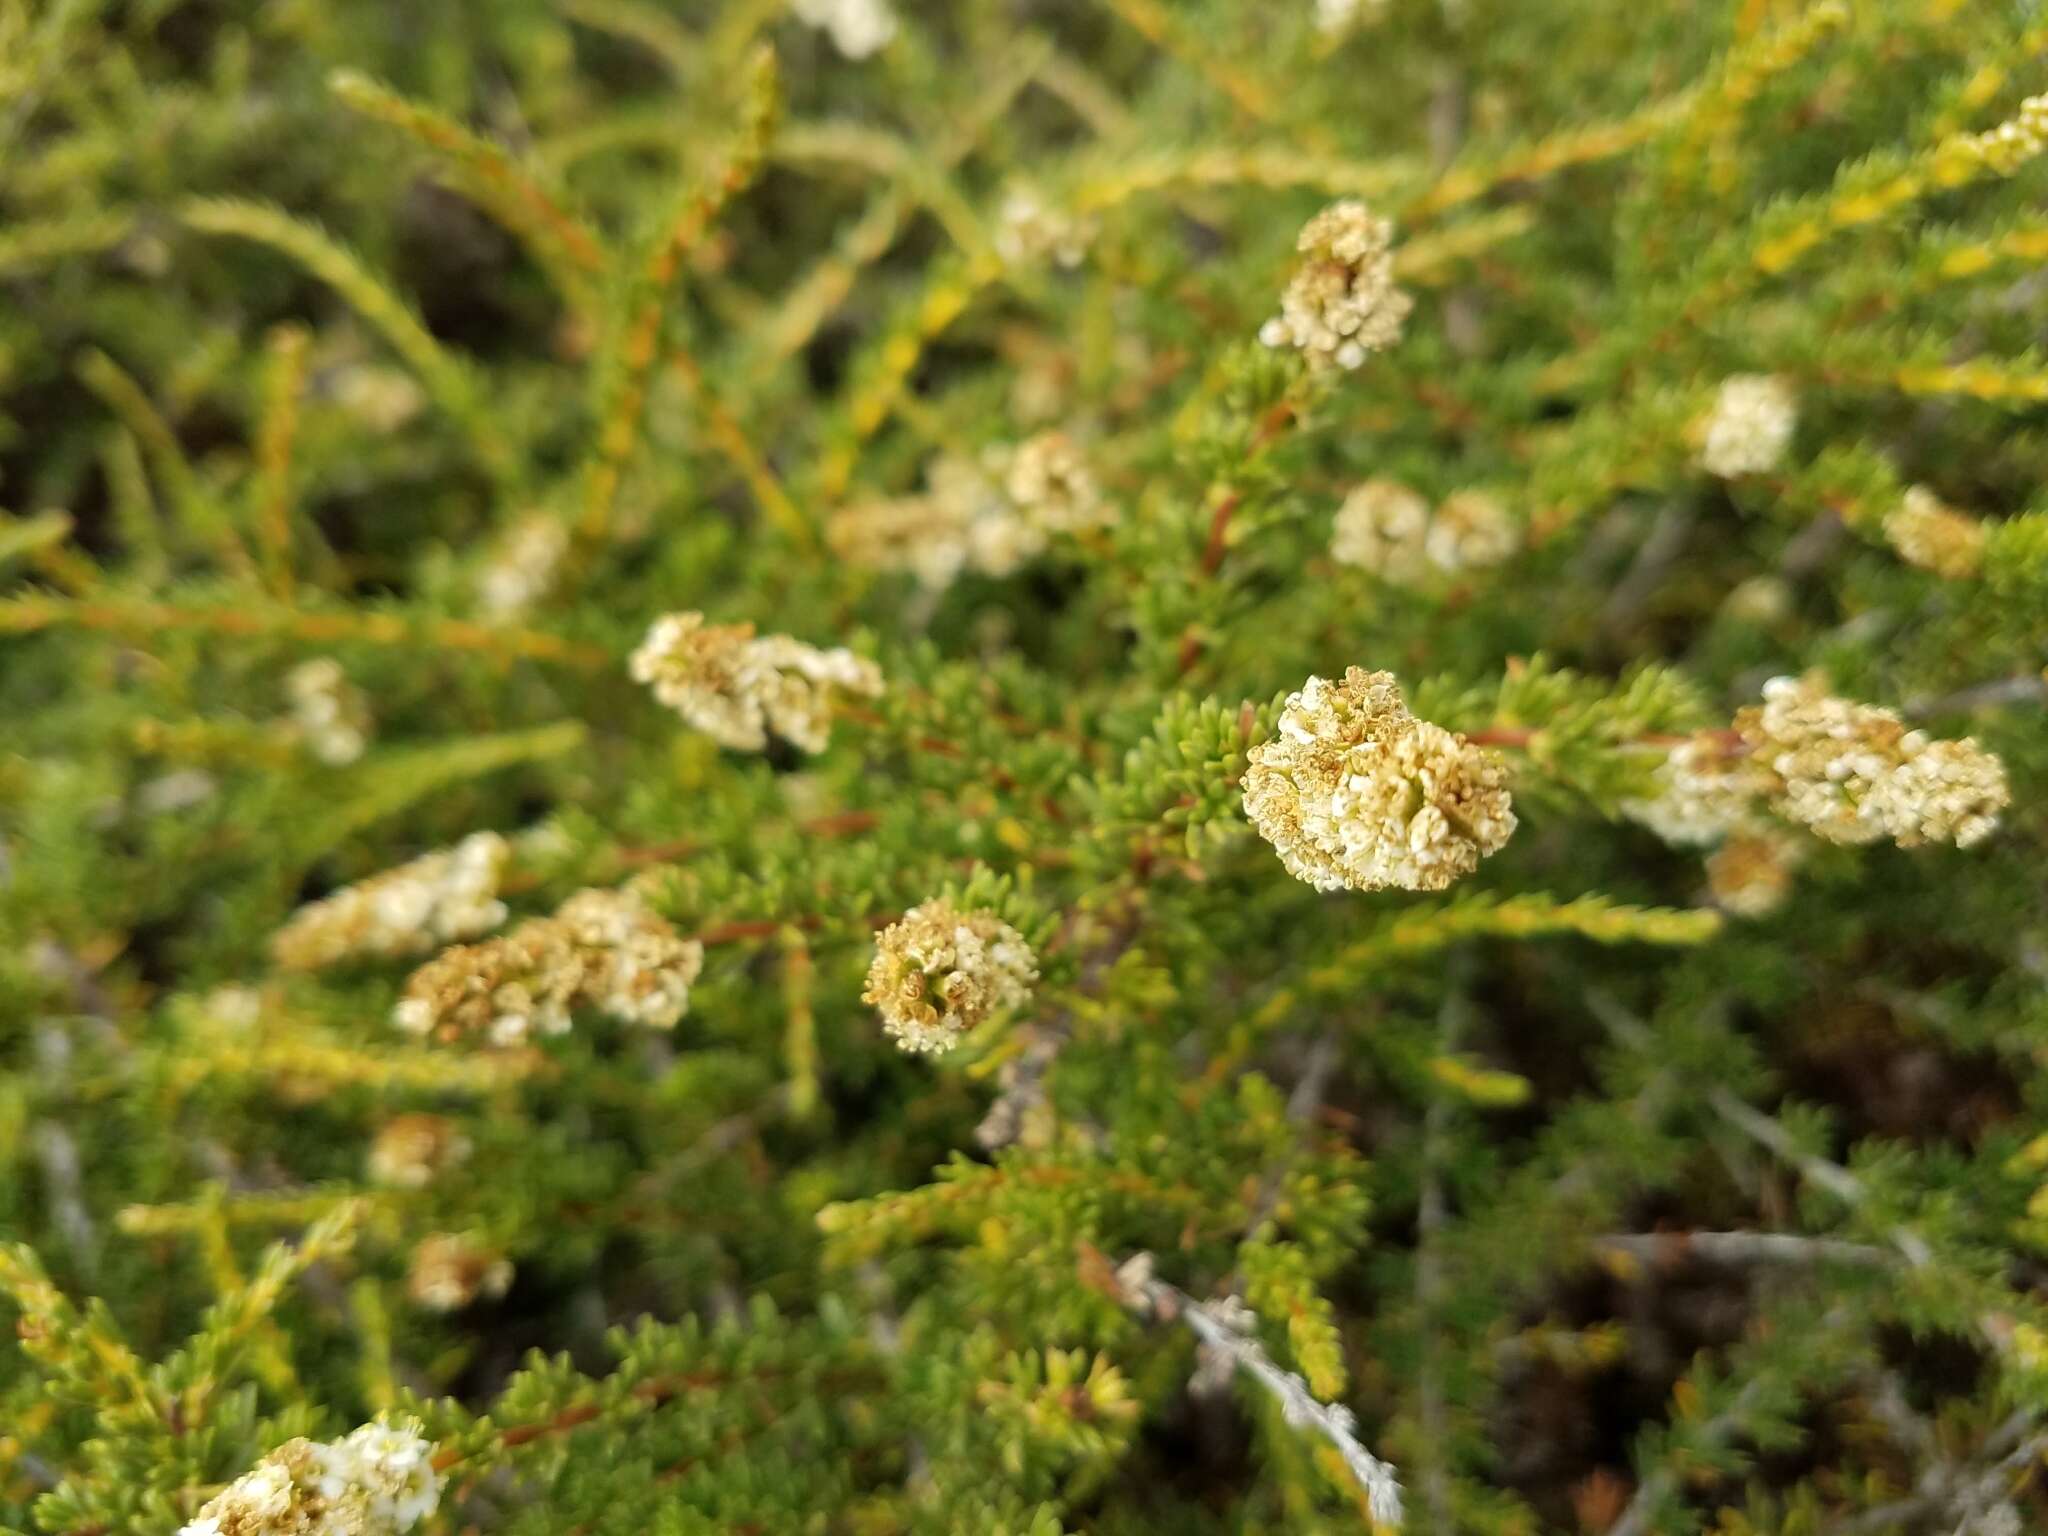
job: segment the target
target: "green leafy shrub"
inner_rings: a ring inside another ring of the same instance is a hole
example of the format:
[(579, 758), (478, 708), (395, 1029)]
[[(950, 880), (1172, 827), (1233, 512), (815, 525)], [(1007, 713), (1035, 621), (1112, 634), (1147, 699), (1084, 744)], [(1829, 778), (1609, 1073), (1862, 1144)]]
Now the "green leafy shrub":
[(2039, 1524), (2048, 1399), (2044, 646), (2048, 26), (2022, 3), (986, 0), (426, 5), (0, 0), (0, 1232), (0, 1281), (21, 1341), (0, 1369), (0, 1520), (44, 1534), (1316, 1531), (2013, 1532)]

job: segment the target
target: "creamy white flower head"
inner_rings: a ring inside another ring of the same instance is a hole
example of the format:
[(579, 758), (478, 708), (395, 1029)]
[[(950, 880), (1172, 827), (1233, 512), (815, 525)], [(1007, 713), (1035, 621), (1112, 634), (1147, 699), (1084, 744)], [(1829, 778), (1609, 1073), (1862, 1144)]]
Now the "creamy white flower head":
[(317, 759), (331, 766), (346, 766), (363, 756), (373, 728), (367, 696), (349, 682), (339, 662), (330, 657), (318, 657), (300, 664), (286, 677), (286, 690), (292, 704), (295, 724), (302, 740)]
[(1743, 710), (1733, 724), (1755, 763), (1769, 774), (1772, 808), (1831, 842), (1862, 845), (1888, 836), (1903, 847), (1948, 840), (1966, 848), (1990, 834), (2010, 796), (2002, 762), (1969, 739), (1937, 741), (1910, 729), (1892, 711), (1828, 696), (1817, 680), (1780, 677), (1765, 685), (1763, 704)]
[(1317, 888), (1440, 890), (1476, 868), (1481, 858), (1503, 847), (1517, 825), (1500, 757), (1408, 712), (1393, 675), (1352, 667), (1339, 684), (1314, 676), (1285, 702), (1275, 738), (1252, 748), (1243, 783), (1244, 805), (1254, 827), (1275, 847), (1289, 872)]
[(1692, 737), (1672, 748), (1655, 773), (1657, 792), (1652, 798), (1622, 802), (1620, 809), (1625, 816), (1645, 826), (1665, 842), (1675, 845), (1709, 845), (1754, 818), (1759, 801), (1771, 788), (1770, 778), (1753, 763), (1739, 744), (1730, 742), (1723, 733), (1708, 732)]
[(1050, 257), (1061, 267), (1071, 269), (1080, 266), (1097, 232), (1095, 220), (1052, 205), (1038, 189), (1020, 182), (1007, 188), (998, 209), (994, 239), (997, 254), (1013, 267)]
[(1371, 353), (1387, 349), (1399, 339), (1413, 300), (1394, 283), (1391, 221), (1373, 214), (1362, 201), (1344, 200), (1326, 207), (1305, 225), (1296, 241), (1301, 260), (1282, 294), (1280, 314), (1261, 327), (1260, 340), (1272, 347), (1291, 346), (1301, 351), (1312, 366), (1357, 369)]
[(485, 614), (502, 619), (516, 617), (550, 591), (569, 546), (568, 529), (560, 518), (537, 511), (521, 518), (499, 543), (478, 579), (478, 603)]
[(402, 1031), (447, 1040), (476, 1036), (496, 1045), (521, 1045), (536, 1036), (558, 1035), (569, 1030), (574, 1007), (594, 1008), (624, 1022), (657, 1029), (671, 1029), (687, 1011), (690, 991), (702, 969), (703, 945), (684, 937), (629, 889), (586, 889), (568, 898), (552, 917), (529, 919), (507, 934), (484, 943), (451, 948), (414, 972), (393, 1015)]
[(1980, 573), (1987, 530), (1981, 521), (1951, 507), (1923, 486), (1908, 487), (1901, 501), (1885, 518), (1881, 529), (1888, 544), (1909, 563), (1949, 580), (1963, 580)]
[(886, 1030), (906, 1051), (938, 1054), (952, 1049), (961, 1035), (996, 1013), (1025, 1003), (1037, 974), (1035, 954), (1017, 930), (986, 909), (961, 912), (944, 900), (932, 900), (912, 908), (880, 934), (861, 999), (879, 1010)]
[(1519, 546), (1520, 534), (1512, 517), (1498, 499), (1485, 491), (1467, 490), (1448, 495), (1432, 515), (1425, 543), (1428, 559), (1446, 574), (1498, 565), (1510, 558)]
[(898, 25), (896, 17), (886, 0), (792, 0), (792, 10), (801, 21), (828, 34), (837, 50), (846, 58), (857, 61), (868, 58), (888, 45), (896, 35)]
[(443, 1484), (433, 1464), (433, 1444), (422, 1437), (417, 1420), (369, 1423), (333, 1443), (296, 1439), (281, 1445), (211, 1500), (180, 1531), (178, 1536), (403, 1536), (437, 1508)]
[(1702, 432), (1700, 462), (1707, 472), (1724, 480), (1768, 472), (1779, 465), (1791, 443), (1798, 422), (1797, 401), (1788, 382), (1776, 376), (1745, 374), (1724, 379)]
[(309, 971), (354, 957), (384, 957), (423, 953), (445, 943), (485, 933), (506, 919), (506, 907), (497, 897), (511, 847), (497, 833), (474, 833), (452, 849), (435, 851), (301, 907), (272, 938), (272, 955), (284, 968)]
[(810, 753), (823, 752), (828, 742), (833, 703), (840, 693), (873, 698), (882, 692), (882, 678), (875, 664), (843, 648), (822, 650), (784, 635), (756, 636), (752, 625), (711, 626), (699, 612), (681, 612), (659, 618), (629, 662), (632, 678), (650, 686), (658, 700), (722, 744), (738, 750), (765, 751), (770, 731)]
[(1340, 506), (1334, 522), (1331, 555), (1339, 563), (1356, 566), (1396, 584), (1412, 584), (1424, 578), (1429, 568), (1430, 507), (1424, 497), (1397, 481), (1375, 477), (1355, 487)]

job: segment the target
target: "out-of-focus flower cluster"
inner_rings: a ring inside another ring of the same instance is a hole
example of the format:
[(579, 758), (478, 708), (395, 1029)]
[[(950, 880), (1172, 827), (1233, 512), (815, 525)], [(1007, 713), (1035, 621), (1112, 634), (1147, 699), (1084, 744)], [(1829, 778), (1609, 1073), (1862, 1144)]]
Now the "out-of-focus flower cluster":
[(1986, 536), (1983, 522), (1951, 507), (1923, 486), (1909, 487), (1898, 506), (1887, 515), (1881, 527), (1885, 538), (1902, 559), (1947, 580), (1963, 580), (1977, 575), (1981, 567)]
[(450, 1312), (465, 1308), (479, 1299), (495, 1299), (506, 1294), (515, 1272), (510, 1261), (479, 1239), (467, 1233), (434, 1233), (422, 1239), (413, 1252), (406, 1280), (407, 1293), (414, 1304), (429, 1311)]
[(1907, 727), (1895, 712), (1829, 696), (1815, 679), (1776, 678), (1765, 686), (1763, 703), (1739, 713), (1733, 725), (1755, 763), (1771, 776), (1767, 791), (1772, 808), (1830, 842), (1862, 845), (1888, 836), (1904, 848), (1939, 840), (1967, 847), (1990, 835), (2010, 797), (2002, 762), (1970, 739), (1936, 740)]
[(1672, 747), (1655, 772), (1658, 794), (1622, 805), (1622, 811), (1672, 844), (1708, 844), (1727, 839), (1707, 863), (1708, 881), (1719, 904), (1740, 915), (1757, 916), (1781, 902), (1807, 849), (1799, 838), (1760, 814), (1766, 808), (1828, 842), (1854, 845), (1890, 838), (1904, 848), (1941, 840), (1967, 847), (1990, 835), (2010, 797), (2003, 763), (1971, 739), (1939, 740), (1908, 728), (1895, 712), (1830, 696), (1817, 679), (1778, 678), (1765, 685), (1763, 702), (1739, 712), (1729, 730), (1702, 732)]
[(858, 61), (877, 53), (894, 39), (898, 28), (897, 18), (886, 0), (792, 0), (792, 10), (799, 20), (827, 33), (837, 51), (847, 58)]
[(953, 1048), (960, 1036), (995, 1013), (1022, 1005), (1037, 974), (1035, 954), (1016, 929), (988, 910), (961, 911), (941, 898), (915, 906), (880, 933), (862, 997), (881, 1013), (886, 1032), (911, 1052), (942, 1053)]
[(658, 619), (629, 661), (632, 678), (649, 686), (658, 700), (721, 744), (738, 750), (764, 751), (771, 732), (811, 753), (823, 752), (828, 742), (834, 702), (838, 695), (878, 696), (884, 683), (875, 664), (843, 648), (820, 649), (785, 635), (757, 636), (752, 625), (709, 626), (701, 613), (681, 611)]
[(1262, 326), (1259, 339), (1270, 347), (1292, 347), (1302, 352), (1312, 366), (1357, 369), (1370, 354), (1387, 349), (1399, 340), (1413, 299), (1394, 282), (1391, 221), (1375, 215), (1362, 201), (1343, 200), (1324, 209), (1305, 225), (1296, 241), (1301, 260), (1281, 296), (1281, 312)]
[(920, 495), (873, 500), (846, 507), (833, 519), (827, 534), (836, 552), (853, 563), (875, 569), (907, 571), (932, 590), (942, 589), (967, 570), (994, 577), (1007, 576), (1047, 549), (1054, 536), (1080, 533), (1110, 525), (1116, 516), (1076, 444), (1063, 433), (1047, 431), (1016, 446), (990, 449), (980, 463), (955, 455), (940, 455), (926, 470), (926, 490)]
[(433, 1467), (433, 1445), (422, 1437), (417, 1421), (366, 1424), (339, 1440), (324, 1443), (298, 1438), (281, 1445), (203, 1506), (178, 1536), (399, 1536), (437, 1509), (443, 1481)]
[(1339, 563), (1359, 567), (1397, 585), (1418, 585), (1436, 576), (1499, 565), (1513, 555), (1520, 542), (1519, 530), (1500, 500), (1481, 490), (1460, 491), (1446, 498), (1433, 513), (1423, 496), (1392, 479), (1372, 478), (1355, 487), (1338, 509), (1330, 552)]
[(1777, 467), (1791, 444), (1798, 422), (1797, 400), (1788, 382), (1772, 375), (1743, 374), (1729, 377), (1721, 383), (1713, 407), (1700, 427), (1700, 465), (1709, 473), (1725, 480), (1766, 473)]
[(1393, 675), (1352, 667), (1338, 684), (1313, 676), (1284, 703), (1275, 738), (1252, 748), (1243, 782), (1244, 807), (1258, 833), (1274, 845), (1289, 873), (1318, 888), (1441, 890), (1505, 844), (1517, 824), (1499, 755), (1409, 713)]
[(478, 944), (453, 947), (415, 971), (394, 1013), (395, 1023), (410, 1033), (446, 1040), (477, 1036), (500, 1046), (524, 1043), (534, 1036), (566, 1033), (576, 1006), (594, 1008), (624, 1022), (668, 1030), (687, 1012), (690, 989), (702, 970), (703, 946), (648, 909), (635, 891), (587, 889), (569, 898), (551, 917), (530, 919), (503, 935)]
[(347, 887), (299, 909), (271, 940), (276, 961), (287, 969), (312, 970), (352, 958), (421, 954), (441, 945), (485, 933), (504, 921), (508, 911), (497, 897), (511, 849), (505, 838), (489, 832), (473, 834), (451, 849), (438, 850)]
[(1020, 182), (1007, 188), (998, 209), (993, 241), (998, 255), (1014, 266), (1049, 258), (1068, 270), (1080, 266), (1098, 231), (1094, 219), (1056, 206), (1034, 187)]
[(312, 755), (329, 766), (346, 766), (363, 756), (374, 727), (367, 697), (349, 681), (339, 662), (331, 657), (318, 657), (300, 664), (288, 674), (285, 685), (297, 731)]
[(523, 515), (500, 540), (480, 572), (477, 589), (479, 606), (485, 614), (498, 619), (510, 619), (523, 613), (552, 589), (569, 546), (568, 529), (561, 519), (542, 511)]
[(2048, 148), (2048, 95), (2039, 95), (2025, 99), (2014, 117), (1983, 133), (1954, 135), (1937, 147), (1937, 178), (1951, 184), (1970, 179), (1982, 169), (1997, 175), (2010, 175)]
[(454, 1121), (431, 1113), (406, 1113), (385, 1122), (373, 1139), (367, 1159), (368, 1174), (375, 1183), (392, 1188), (415, 1190), (426, 1188), (442, 1173), (466, 1161), (473, 1148)]

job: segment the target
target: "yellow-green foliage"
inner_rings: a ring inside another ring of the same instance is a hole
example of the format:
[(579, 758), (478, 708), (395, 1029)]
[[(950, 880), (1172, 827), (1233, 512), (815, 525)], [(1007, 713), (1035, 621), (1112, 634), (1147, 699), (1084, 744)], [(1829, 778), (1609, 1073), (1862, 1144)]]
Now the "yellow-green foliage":
[[(2017, 0), (845, 0), (650, 0), (0, 1), (0, 1312), (0, 1527), (52, 1536), (171, 1536), (282, 1444), (417, 1420), (443, 1533), (1322, 1533), (1392, 1526), (1438, 1532), (2022, 1531), (2047, 1525), (2048, 1307), (2043, 1305), (2048, 634), (2048, 24)], [(1319, 707), (1289, 695), (1353, 667), (1391, 675), (1412, 713), (1465, 743), (1388, 724), (1315, 806), (1419, 888), (1316, 890), (1281, 865), (1290, 806), (1253, 828), (1244, 787)], [(1403, 335), (1353, 368), (1314, 368), (1277, 328), (1307, 220), (1343, 198), (1390, 219)], [(773, 694), (767, 750), (637, 649), (663, 614), (702, 613), (683, 639), (832, 680)], [(942, 1010), (875, 956), (877, 930), (939, 899), (975, 919)], [(1754, 712), (1770, 679), (1808, 676), (1838, 700), (1817, 778)], [(1429, 855), (1483, 831), (1447, 785), (1491, 762), (1518, 823), (1446, 885)], [(1671, 775), (1693, 761), (1746, 777), (1704, 847), (1684, 843)], [(1367, 821), (1401, 748), (1428, 766)]]

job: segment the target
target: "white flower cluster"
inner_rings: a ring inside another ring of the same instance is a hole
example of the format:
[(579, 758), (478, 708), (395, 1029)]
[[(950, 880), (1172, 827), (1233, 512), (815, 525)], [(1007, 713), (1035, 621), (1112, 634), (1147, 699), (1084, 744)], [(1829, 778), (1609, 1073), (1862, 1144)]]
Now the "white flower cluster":
[(700, 612), (681, 612), (658, 618), (629, 662), (632, 678), (651, 687), (657, 699), (722, 744), (738, 750), (765, 751), (770, 731), (811, 753), (823, 752), (828, 742), (833, 702), (838, 693), (874, 697), (882, 693), (882, 676), (873, 663), (841, 647), (825, 651), (784, 635), (756, 636), (752, 625), (711, 626)]
[(1281, 313), (1262, 326), (1259, 339), (1270, 347), (1291, 346), (1301, 351), (1312, 366), (1357, 369), (1371, 353), (1384, 350), (1398, 341), (1413, 300), (1394, 283), (1391, 221), (1375, 215), (1359, 200), (1343, 200), (1324, 209), (1304, 226), (1296, 243), (1302, 259), (1282, 294)]
[(1424, 497), (1397, 481), (1375, 477), (1354, 488), (1339, 508), (1334, 524), (1331, 554), (1339, 563), (1360, 567), (1398, 585), (1417, 585), (1437, 574), (1450, 575), (1500, 564), (1513, 555), (1520, 541), (1516, 525), (1504, 506), (1489, 493), (1473, 490), (1458, 492), (1446, 498), (1433, 514)]
[(1053, 206), (1038, 189), (1019, 183), (1008, 188), (998, 209), (994, 239), (997, 254), (1012, 267), (1051, 257), (1060, 267), (1071, 269), (1080, 266), (1098, 231), (1094, 219)]
[(286, 688), (299, 734), (316, 759), (331, 766), (344, 766), (359, 759), (365, 750), (373, 727), (366, 696), (349, 682), (339, 662), (330, 657), (319, 657), (300, 664), (286, 678)]
[(588, 889), (571, 896), (552, 917), (527, 920), (502, 937), (449, 949), (414, 973), (393, 1015), (397, 1026), (410, 1033), (447, 1039), (478, 1035), (497, 1045), (521, 1044), (535, 1035), (559, 1035), (569, 1030), (574, 1007), (589, 1006), (627, 1023), (668, 1030), (687, 1012), (690, 990), (702, 969), (703, 946), (645, 907), (633, 890)]
[(1888, 544), (1909, 563), (1948, 580), (1962, 580), (1978, 575), (1982, 565), (1986, 533), (1983, 522), (1951, 507), (1923, 486), (1908, 487), (1901, 501), (1885, 518), (1881, 528)]
[(301, 907), (272, 939), (273, 956), (285, 969), (313, 970), (354, 957), (383, 957), (422, 953), (447, 943), (483, 934), (503, 922), (508, 912), (497, 896), (511, 851), (507, 841), (493, 832), (469, 835), (453, 849), (438, 850)]
[(961, 912), (944, 900), (934, 899), (911, 909), (880, 934), (862, 998), (881, 1012), (886, 1031), (907, 1051), (938, 1054), (952, 1049), (960, 1036), (993, 1014), (1023, 1004), (1037, 975), (1035, 954), (1016, 929), (985, 909)]
[(1780, 464), (1795, 434), (1798, 416), (1796, 398), (1786, 380), (1770, 375), (1743, 374), (1729, 377), (1721, 383), (1713, 406), (1702, 427), (1699, 461), (1705, 471), (1726, 480), (1769, 472)]
[(478, 602), (485, 615), (505, 620), (523, 613), (551, 589), (569, 545), (568, 529), (561, 519), (540, 511), (521, 517), (499, 543), (478, 577)]
[(1352, 667), (1339, 684), (1314, 676), (1286, 700), (1274, 739), (1252, 748), (1243, 782), (1243, 803), (1254, 826), (1276, 849), (1290, 874), (1318, 888), (1442, 890), (1505, 844), (1517, 825), (1500, 757), (1408, 712), (1393, 675)]
[(366, 1424), (336, 1442), (295, 1439), (277, 1448), (201, 1508), (196, 1517), (181, 1528), (178, 1536), (401, 1536), (437, 1508), (443, 1482), (433, 1466), (433, 1445), (422, 1437), (417, 1421)]
[(1740, 712), (1733, 724), (1755, 762), (1771, 776), (1766, 791), (1774, 809), (1832, 843), (1865, 844), (1887, 836), (1904, 848), (1941, 840), (1966, 848), (1989, 835), (2010, 798), (2003, 763), (1969, 738), (1939, 741), (1907, 728), (1893, 711), (1828, 696), (1816, 680), (1780, 677), (1765, 685), (1763, 703)]
[(840, 55), (855, 61), (864, 60), (888, 45), (896, 35), (898, 21), (886, 0), (792, 0), (792, 12), (805, 24), (826, 32)]

